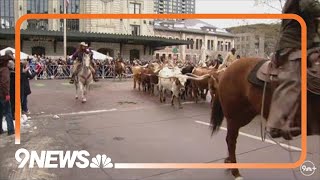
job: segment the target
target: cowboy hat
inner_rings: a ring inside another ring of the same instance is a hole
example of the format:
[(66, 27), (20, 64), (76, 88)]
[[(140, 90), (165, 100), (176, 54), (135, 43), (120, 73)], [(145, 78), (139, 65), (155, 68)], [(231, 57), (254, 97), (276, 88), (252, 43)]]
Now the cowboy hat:
[(81, 42), (80, 45), (83, 46), (88, 47), (88, 44), (84, 43), (86, 42)]

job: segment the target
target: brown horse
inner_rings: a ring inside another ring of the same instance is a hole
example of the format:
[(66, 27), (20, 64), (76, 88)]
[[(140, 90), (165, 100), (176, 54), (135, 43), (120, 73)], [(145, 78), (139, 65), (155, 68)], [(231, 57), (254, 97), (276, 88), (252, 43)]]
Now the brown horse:
[(115, 80), (118, 75), (120, 80), (121, 81), (123, 76), (124, 76), (126, 71), (125, 64), (121, 61), (116, 60), (115, 63), (115, 71), (114, 78)]
[[(217, 79), (219, 84), (217, 88), (214, 101), (212, 107), (211, 117), (212, 133), (218, 131), (225, 116), (227, 123), (227, 133), (226, 140), (228, 148), (228, 156), (225, 160), (225, 163), (236, 163), (236, 144), (240, 128), (250, 123), (254, 117), (260, 114), (262, 104), (263, 88), (252, 84), (248, 81), (248, 76), (253, 69), (262, 59), (242, 59), (235, 62), (225, 70), (221, 76)], [(319, 134), (320, 124), (319, 126), (320, 106), (320, 96), (312, 93), (308, 91), (308, 128), (307, 130), (309, 135), (315, 134)], [(264, 110), (263, 118), (267, 119), (269, 111), (273, 89), (274, 88), (268, 88), (265, 95)], [(231, 169), (231, 173), (237, 180), (242, 178), (238, 169)], [(300, 111), (298, 111), (295, 120), (295, 125), (299, 125), (300, 119)], [(320, 54), (319, 52), (318, 57), (320, 63)]]

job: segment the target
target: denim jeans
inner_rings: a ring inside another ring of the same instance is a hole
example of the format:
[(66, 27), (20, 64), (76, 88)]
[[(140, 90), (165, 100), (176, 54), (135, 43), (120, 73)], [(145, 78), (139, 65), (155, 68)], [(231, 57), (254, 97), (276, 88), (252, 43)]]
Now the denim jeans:
[(5, 101), (4, 99), (0, 99), (0, 121), (1, 119), (0, 128), (1, 128), (0, 131), (4, 130), (2, 128), (2, 119), (4, 115), (5, 117), (7, 122), (7, 126), (8, 132), (14, 132), (13, 118), (12, 117), (11, 110), (11, 106), (10, 101)]
[(22, 107), (22, 111), (27, 112), (28, 112), (28, 108), (27, 103), (28, 103), (27, 96), (23, 96), (22, 99), (22, 103), (21, 101)]

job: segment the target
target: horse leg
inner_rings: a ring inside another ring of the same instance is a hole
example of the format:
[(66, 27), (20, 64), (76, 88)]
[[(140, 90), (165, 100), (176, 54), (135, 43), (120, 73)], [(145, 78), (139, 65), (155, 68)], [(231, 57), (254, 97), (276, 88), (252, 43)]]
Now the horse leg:
[(195, 103), (198, 103), (198, 88), (197, 87), (193, 87), (193, 92)]
[(136, 82), (137, 84), (135, 76), (133, 79), (134, 85), (133, 89), (136, 89)]
[(202, 98), (204, 99), (202, 100), (206, 100), (206, 99), (209, 89), (205, 89), (205, 93)]
[(82, 101), (83, 104), (84, 102), (85, 104), (86, 100), (84, 93), (85, 89), (84, 91), (84, 86), (81, 82), (80, 84), (80, 89)]
[(172, 95), (171, 104), (171, 106), (174, 106), (174, 103), (175, 95)]
[(177, 100), (178, 100), (179, 108), (180, 109), (184, 108), (182, 107), (180, 97), (178, 97)]
[[(230, 126), (231, 121), (228, 121), (227, 132), (226, 142), (227, 142), (229, 156), (225, 159), (225, 163), (237, 163), (236, 160), (236, 145), (239, 132), (239, 127), (235, 127), (231, 125)], [(232, 174), (235, 178), (235, 180), (241, 180), (243, 179), (241, 175), (240, 174), (239, 169), (231, 169), (231, 172)]]
[(75, 99), (78, 99), (78, 87), (79, 89), (78, 84), (76, 81), (75, 84), (76, 92)]
[(160, 103), (164, 102), (162, 100), (163, 92), (161, 88), (159, 90)]

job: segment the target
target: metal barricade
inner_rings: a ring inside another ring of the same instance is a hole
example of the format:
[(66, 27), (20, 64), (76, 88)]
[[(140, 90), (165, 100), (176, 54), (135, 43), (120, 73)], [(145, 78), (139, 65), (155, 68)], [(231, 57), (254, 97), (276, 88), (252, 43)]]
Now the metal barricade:
[[(70, 65), (44, 65), (46, 66), (42, 66), (39, 72), (37, 72), (37, 76), (35, 77), (36, 81), (37, 79), (41, 80), (50, 79), (68, 79), (71, 77), (72, 67), (74, 66)], [(97, 77), (102, 79), (107, 78), (113, 78), (115, 75), (115, 70), (114, 65), (99, 65), (96, 69), (96, 73)], [(126, 68), (126, 77), (132, 77), (131, 74), (132, 73), (130, 69), (128, 68)]]

